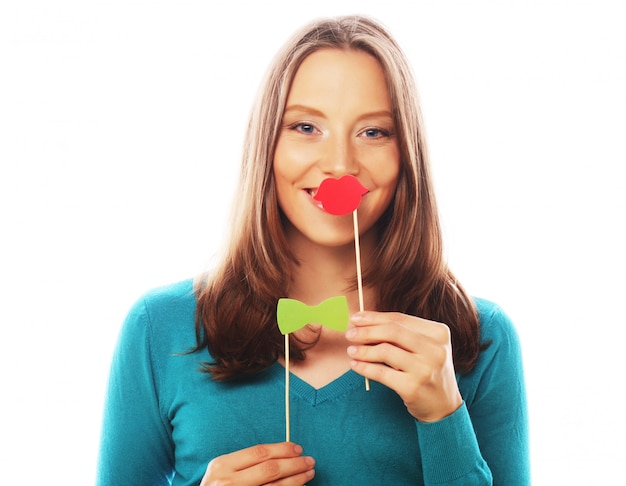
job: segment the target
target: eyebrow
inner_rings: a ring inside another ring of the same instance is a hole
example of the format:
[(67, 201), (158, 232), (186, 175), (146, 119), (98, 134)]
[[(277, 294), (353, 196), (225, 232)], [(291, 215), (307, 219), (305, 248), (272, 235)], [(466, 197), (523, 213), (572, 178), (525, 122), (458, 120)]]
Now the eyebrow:
[(296, 104), (297, 105), (292, 105), (286, 106), (285, 110), (285, 114), (294, 111), (299, 111), (308, 113), (313, 115), (322, 117), (325, 116), (324, 113), (316, 109), (304, 105)]
[[(325, 117), (324, 113), (314, 108), (305, 105), (298, 104), (286, 106), (285, 110), (285, 114), (295, 111), (305, 112), (312, 115), (321, 117)], [(393, 120), (394, 118), (392, 112), (388, 110), (381, 110), (365, 113), (358, 117), (359, 120), (367, 118), (378, 117), (387, 117)]]

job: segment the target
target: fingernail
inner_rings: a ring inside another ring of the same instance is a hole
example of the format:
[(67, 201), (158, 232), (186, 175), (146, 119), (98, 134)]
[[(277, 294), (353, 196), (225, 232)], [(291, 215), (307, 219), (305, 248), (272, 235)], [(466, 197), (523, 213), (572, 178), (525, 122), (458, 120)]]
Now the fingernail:
[(315, 461), (314, 458), (309, 456), (310, 457), (306, 457), (305, 460), (306, 464), (310, 466), (314, 466), (315, 465)]
[(347, 349), (347, 353), (350, 355), (352, 355), (356, 354), (357, 349), (356, 346), (349, 346)]
[(294, 445), (294, 452), (299, 455), (303, 452), (303, 448), (299, 445)]
[(363, 320), (363, 315), (359, 313), (358, 313), (351, 315), (351, 321), (357, 323), (355, 322), (359, 322)]
[(356, 335), (356, 329), (352, 328), (346, 331), (346, 334), (345, 334), (348, 339), (351, 339), (355, 337)]

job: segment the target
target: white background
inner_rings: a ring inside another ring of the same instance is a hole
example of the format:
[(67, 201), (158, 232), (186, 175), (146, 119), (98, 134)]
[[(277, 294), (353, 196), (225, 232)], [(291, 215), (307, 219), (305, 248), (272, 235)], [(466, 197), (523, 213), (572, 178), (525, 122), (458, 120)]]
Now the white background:
[(6, 1), (0, 5), (0, 343), (2, 484), (93, 484), (104, 389), (112, 350), (123, 317), (136, 298), (149, 288), (193, 276), (204, 269), (222, 241), (238, 167), (242, 135), (257, 85), (274, 51), (293, 30), (314, 17), (344, 13), (368, 13), (386, 24), (404, 47), (417, 77), (427, 126), (450, 264), (470, 292), (501, 303), (517, 324), (524, 349), (530, 410), (534, 485), (622, 484), (626, 429), (623, 409), (624, 247), (626, 134), (626, 18), (614, 1), (388, 1), (243, 2), (106, 0)]

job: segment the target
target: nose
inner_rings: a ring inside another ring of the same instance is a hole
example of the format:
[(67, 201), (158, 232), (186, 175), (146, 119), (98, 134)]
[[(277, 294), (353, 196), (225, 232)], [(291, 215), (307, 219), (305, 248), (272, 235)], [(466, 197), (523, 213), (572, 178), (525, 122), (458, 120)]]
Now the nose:
[(330, 137), (326, 142), (327, 146), (323, 157), (320, 163), (320, 167), (324, 174), (332, 177), (339, 178), (344, 175), (356, 175), (358, 172), (358, 163), (355, 151), (350, 142), (350, 141), (338, 136), (336, 137)]

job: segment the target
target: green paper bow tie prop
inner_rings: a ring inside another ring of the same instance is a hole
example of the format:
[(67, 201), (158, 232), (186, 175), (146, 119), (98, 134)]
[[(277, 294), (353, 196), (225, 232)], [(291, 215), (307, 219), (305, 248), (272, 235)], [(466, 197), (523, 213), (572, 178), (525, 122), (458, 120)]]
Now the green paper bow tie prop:
[(297, 300), (293, 299), (283, 298), (279, 299), (277, 309), (277, 321), (281, 334), (287, 334), (296, 331), (311, 323), (317, 323), (334, 330), (343, 331), (347, 329), (349, 317), (349, 310), (347, 300), (345, 296), (336, 296), (328, 299), (316, 306), (309, 306)]

